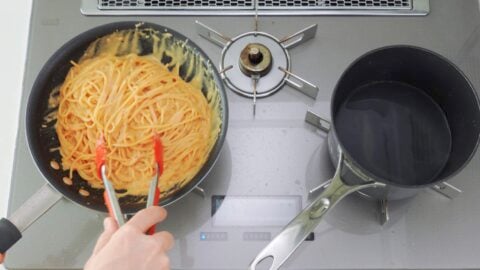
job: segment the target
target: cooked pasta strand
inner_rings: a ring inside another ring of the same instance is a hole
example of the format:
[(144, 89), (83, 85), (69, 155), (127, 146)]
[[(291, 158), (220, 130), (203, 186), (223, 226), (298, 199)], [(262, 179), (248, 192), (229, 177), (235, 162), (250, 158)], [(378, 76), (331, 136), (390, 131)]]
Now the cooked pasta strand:
[(70, 171), (70, 178), (75, 171), (95, 188), (102, 188), (102, 182), (96, 174), (95, 158), (95, 142), (103, 132), (107, 149), (106, 165), (107, 175), (117, 189), (126, 189), (129, 195), (143, 195), (147, 193), (150, 181), (155, 171), (152, 137), (156, 133), (161, 136), (164, 147), (164, 171), (159, 182), (159, 190), (168, 190), (177, 185), (183, 185), (193, 178), (206, 161), (211, 150), (218, 136), (218, 114), (213, 112), (206, 98), (199, 89), (184, 81), (177, 75), (170, 71), (153, 56), (140, 56), (133, 54), (118, 56), (111, 54), (105, 54), (74, 63), (60, 89), (60, 97), (56, 130), (60, 142), (63, 168)]

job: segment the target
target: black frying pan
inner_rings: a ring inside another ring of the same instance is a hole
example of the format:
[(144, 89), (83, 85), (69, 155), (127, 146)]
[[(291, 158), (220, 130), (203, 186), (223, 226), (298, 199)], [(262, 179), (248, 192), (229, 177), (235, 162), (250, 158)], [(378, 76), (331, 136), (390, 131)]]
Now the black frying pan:
[[(175, 46), (180, 47), (188, 59), (193, 61), (184, 61), (179, 68), (179, 75), (186, 81), (191, 80), (194, 72), (203, 72), (203, 77), (214, 85), (220, 97), (219, 109), (222, 121), (221, 130), (205, 164), (192, 180), (185, 185), (175, 187), (171, 190), (165, 191), (160, 201), (159, 205), (167, 205), (179, 199), (191, 191), (207, 176), (217, 159), (225, 139), (228, 123), (228, 109), (226, 95), (220, 76), (205, 53), (195, 44), (178, 32), (156, 24), (133, 22), (116, 22), (97, 27), (80, 34), (69, 41), (54, 53), (39, 72), (30, 94), (27, 107), (26, 119), (27, 141), (33, 158), (38, 168), (48, 183), (35, 194), (26, 203), (39, 207), (30, 212), (21, 207), (22, 211), (11, 214), (10, 221), (4, 218), (0, 222), (0, 253), (6, 252), (20, 237), (23, 230), (61, 198), (64, 197), (80, 205), (94, 210), (106, 212), (103, 197), (103, 189), (92, 189), (85, 180), (75, 173), (73, 179), (73, 185), (66, 185), (62, 179), (69, 175), (67, 171), (53, 169), (49, 162), (53, 160), (61, 162), (59, 151), (50, 151), (59, 145), (53, 122), (45, 122), (45, 116), (57, 108), (49, 108), (48, 100), (53, 90), (62, 83), (71, 66), (71, 60), (76, 61), (82, 56), (89, 45), (100, 37), (119, 31), (138, 28), (142, 32), (152, 28), (162, 34), (168, 31), (171, 35), (166, 41), (167, 47)], [(129, 195), (120, 199), (120, 206), (125, 214), (134, 213), (145, 207), (145, 196), (133, 196)], [(139, 55), (146, 55), (152, 52), (153, 39), (143, 38), (139, 41), (140, 50)], [(207, 68), (202, 71), (196, 69), (187, 74), (189, 63), (195, 63), (199, 61)], [(167, 66), (173, 59), (164, 53), (161, 60)], [(87, 191), (89, 196), (82, 195), (79, 190)]]

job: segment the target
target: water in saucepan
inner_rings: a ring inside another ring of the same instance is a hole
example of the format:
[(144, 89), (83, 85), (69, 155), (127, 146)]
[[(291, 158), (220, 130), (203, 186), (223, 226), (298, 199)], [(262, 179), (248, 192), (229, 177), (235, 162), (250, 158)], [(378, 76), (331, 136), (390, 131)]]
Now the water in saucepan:
[(406, 185), (419, 185), (433, 182), (441, 172), (448, 160), (451, 148), (451, 132), (445, 114), (436, 102), (422, 90), (406, 84), (397, 82), (375, 82), (360, 87), (354, 90), (337, 111), (334, 122), (337, 135), (346, 150), (357, 163), (372, 174), (395, 183)]

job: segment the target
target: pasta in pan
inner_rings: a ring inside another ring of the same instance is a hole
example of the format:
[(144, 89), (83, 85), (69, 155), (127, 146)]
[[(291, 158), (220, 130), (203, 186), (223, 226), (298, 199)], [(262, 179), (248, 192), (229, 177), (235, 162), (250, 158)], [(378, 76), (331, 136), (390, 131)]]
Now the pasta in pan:
[(160, 190), (165, 191), (184, 184), (194, 177), (204, 164), (218, 136), (220, 123), (219, 116), (198, 87), (185, 81), (161, 63), (158, 58), (151, 55), (140, 56), (134, 53), (118, 56), (111, 53), (105, 53), (74, 63), (60, 89), (59, 105), (57, 118), (56, 131), (59, 138), (63, 169), (70, 171), (70, 178), (75, 171), (94, 188), (101, 188), (103, 184), (96, 174), (95, 155), (95, 143), (103, 133), (107, 149), (106, 163), (107, 175), (117, 189), (127, 190), (126, 194), (135, 195), (143, 195), (147, 193), (151, 178), (155, 172), (155, 162), (152, 140), (153, 134), (159, 134), (164, 146), (164, 171), (159, 182)]

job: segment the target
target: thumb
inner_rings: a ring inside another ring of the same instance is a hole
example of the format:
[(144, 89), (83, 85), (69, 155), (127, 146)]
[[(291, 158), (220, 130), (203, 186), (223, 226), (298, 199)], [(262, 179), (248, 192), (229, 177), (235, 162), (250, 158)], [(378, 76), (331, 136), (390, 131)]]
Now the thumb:
[(114, 219), (110, 217), (106, 217), (104, 221), (104, 231), (99, 237), (97, 241), (96, 245), (94, 249), (93, 254), (97, 254), (109, 241), (113, 234), (118, 230), (118, 226)]
[(0, 263), (1, 265), (4, 261), (5, 255), (1, 253), (0, 254)]

